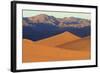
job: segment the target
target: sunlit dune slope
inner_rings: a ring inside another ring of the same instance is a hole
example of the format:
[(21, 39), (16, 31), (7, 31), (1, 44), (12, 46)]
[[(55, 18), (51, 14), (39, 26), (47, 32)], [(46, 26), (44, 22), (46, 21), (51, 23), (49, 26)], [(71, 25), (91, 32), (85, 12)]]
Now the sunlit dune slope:
[(69, 32), (65, 32), (60, 34), (59, 34), (45, 39), (35, 42), (36, 43), (44, 45), (52, 46), (56, 46), (66, 43), (80, 39), (81, 38)]
[[(76, 60), (89, 59), (90, 58), (90, 54), (89, 50), (85, 51), (81, 50), (72, 50), (72, 48), (70, 51), (70, 47), (66, 49), (62, 48), (52, 47), (41, 45), (36, 43), (32, 43), (34, 42), (26, 39), (23, 39), (23, 43), (22, 54), (22, 61), (23, 63), (32, 62), (37, 62), (52, 61), (59, 61), (63, 60), (61, 61), (68, 60)], [(83, 47), (79, 48), (81, 49)]]
[(85, 37), (85, 38), (74, 41), (69, 43), (65, 43), (61, 45), (57, 46), (57, 47), (66, 49), (75, 50), (84, 50), (85, 51), (90, 50), (91, 46), (90, 48), (91, 44), (90, 46), (90, 37)]

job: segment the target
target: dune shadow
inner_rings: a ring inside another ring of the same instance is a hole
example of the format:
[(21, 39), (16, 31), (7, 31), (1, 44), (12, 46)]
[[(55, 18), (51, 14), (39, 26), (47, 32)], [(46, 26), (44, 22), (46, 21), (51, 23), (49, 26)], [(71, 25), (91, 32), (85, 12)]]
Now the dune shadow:
[(77, 40), (73, 42), (67, 43), (62, 44), (58, 46), (55, 46), (62, 49), (71, 50), (84, 51), (89, 51), (91, 47), (91, 43), (90, 45), (91, 41), (90, 43), (90, 38), (82, 38), (84, 39)]

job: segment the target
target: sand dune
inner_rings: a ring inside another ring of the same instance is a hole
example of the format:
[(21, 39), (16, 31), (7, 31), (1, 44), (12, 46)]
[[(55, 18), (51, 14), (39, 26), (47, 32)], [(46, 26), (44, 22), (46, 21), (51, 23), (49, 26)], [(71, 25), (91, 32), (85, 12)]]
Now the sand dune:
[(81, 38), (69, 32), (65, 32), (60, 34), (44, 39), (36, 42), (34, 43), (36, 43), (44, 45), (53, 46), (57, 46), (61, 44), (67, 43), (73, 41), (80, 39)]
[[(23, 39), (23, 47), (22, 52), (23, 50), (22, 55), (22, 59), (23, 63), (32, 62), (37, 62), (52, 61), (59, 61), (64, 60), (62, 61), (67, 60), (79, 60), (86, 59), (90, 59), (90, 51), (89, 50), (85, 51), (81, 50), (78, 50), (76, 51), (71, 49), (73, 48), (69, 47), (65, 49), (61, 48), (63, 47), (60, 48), (48, 46), (40, 45), (42, 44), (32, 43), (34, 42), (26, 39)], [(79, 44), (73, 45), (72, 43), (72, 45), (73, 47), (78, 46), (82, 44), (84, 43), (80, 42), (81, 44)], [(82, 49), (83, 46), (80, 46), (82, 47), (78, 47), (81, 49)], [(81, 40), (84, 41), (85, 43), (88, 41)], [(62, 46), (64, 46), (63, 44)]]
[(58, 46), (57, 47), (66, 49), (75, 50), (84, 50), (85, 51), (90, 50), (91, 46), (90, 48), (91, 44), (90, 46), (90, 37), (85, 37), (85, 38), (74, 41), (73, 41), (69, 43), (65, 43)]

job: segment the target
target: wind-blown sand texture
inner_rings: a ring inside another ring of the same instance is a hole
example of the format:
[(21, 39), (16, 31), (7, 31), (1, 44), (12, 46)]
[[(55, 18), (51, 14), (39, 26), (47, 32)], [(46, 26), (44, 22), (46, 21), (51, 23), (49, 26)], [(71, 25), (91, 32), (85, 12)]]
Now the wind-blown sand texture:
[(85, 38), (80, 38), (69, 32), (64, 32), (64, 33), (57, 35), (56, 35), (52, 37), (48, 38), (38, 41), (34, 42), (30, 40), (26, 39), (23, 39), (22, 57), (22, 61), (25, 63), (30, 62), (38, 62), (53, 61), (57, 61), (72, 60), (77, 60), (90, 59), (90, 39), (89, 37)]

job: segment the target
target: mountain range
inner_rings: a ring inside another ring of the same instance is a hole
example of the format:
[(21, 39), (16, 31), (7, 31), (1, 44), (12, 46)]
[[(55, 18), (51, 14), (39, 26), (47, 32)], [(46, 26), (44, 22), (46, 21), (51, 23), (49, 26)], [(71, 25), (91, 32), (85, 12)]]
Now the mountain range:
[(32, 24), (43, 23), (45, 23), (58, 26), (59, 27), (77, 27), (81, 28), (82, 27), (89, 26), (90, 24), (90, 20), (84, 19), (73, 17), (67, 17), (61, 18), (57, 18), (53, 16), (49, 16), (45, 14), (40, 14), (40, 15), (29, 17), (24, 17), (23, 20), (23, 24), (25, 25), (30, 24), (28, 25)]
[(23, 38), (29, 39), (35, 41), (50, 37), (54, 35), (56, 35), (62, 33), (66, 31), (70, 32), (80, 37), (83, 37), (90, 36), (90, 32), (91, 28), (90, 27), (91, 21), (87, 19), (85, 19), (74, 17), (67, 17), (67, 16), (63, 18), (57, 18), (53, 16), (51, 16), (44, 14), (40, 14), (35, 16), (29, 17), (23, 17)]

